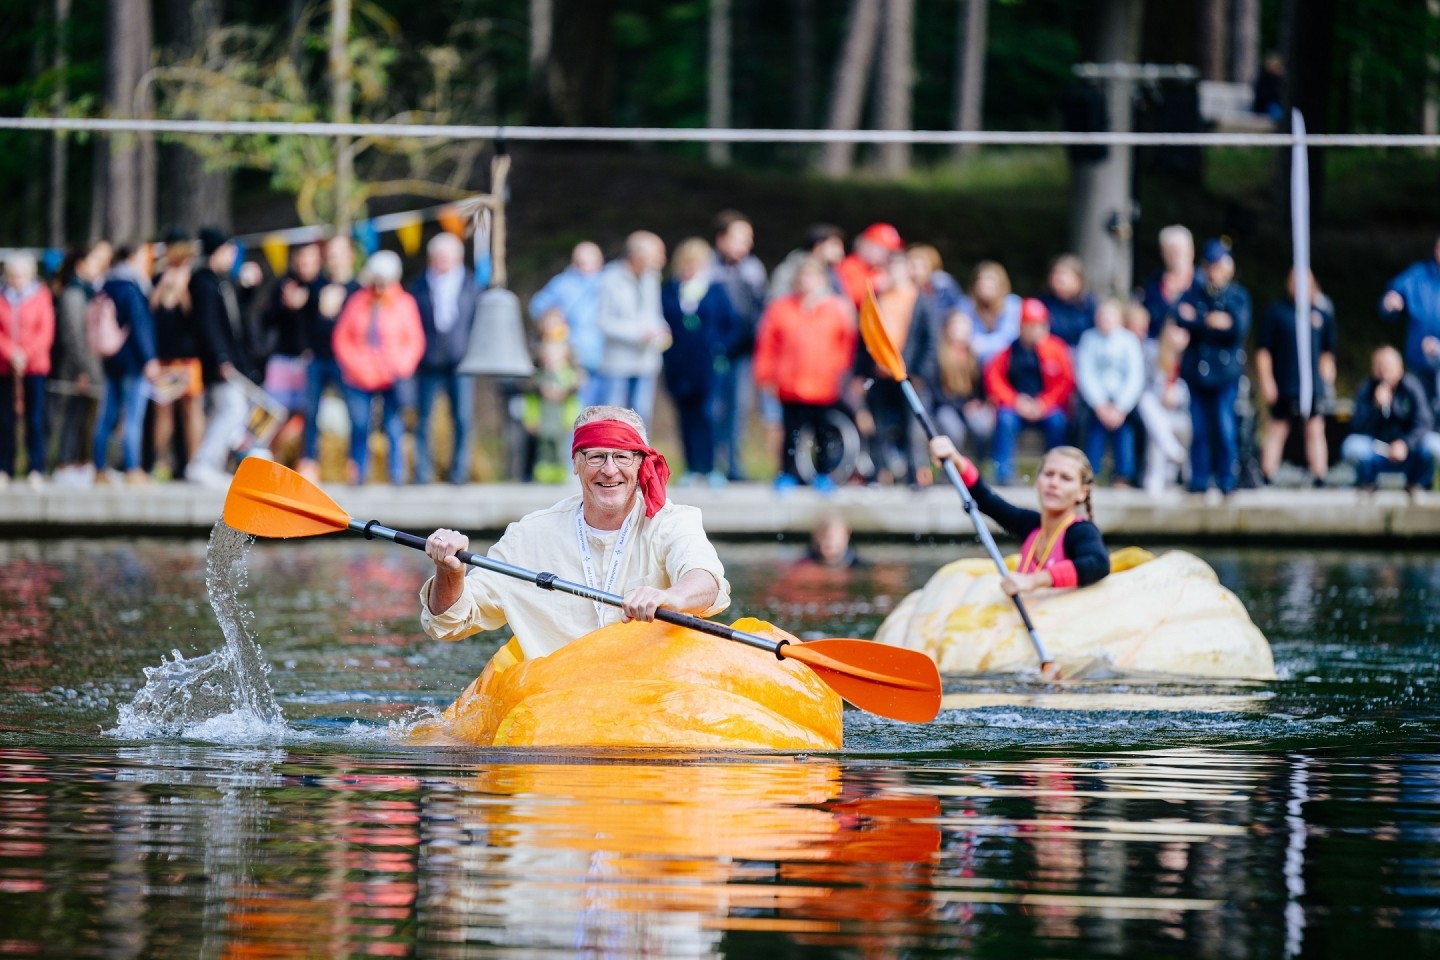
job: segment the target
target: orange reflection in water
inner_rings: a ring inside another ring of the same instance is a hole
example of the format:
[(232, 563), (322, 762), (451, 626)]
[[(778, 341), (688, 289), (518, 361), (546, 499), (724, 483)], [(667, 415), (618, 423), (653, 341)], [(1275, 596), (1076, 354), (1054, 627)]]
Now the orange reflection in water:
[(806, 940), (844, 933), (850, 941), (869, 924), (883, 924), (860, 945), (880, 949), (891, 937), (930, 928), (930, 874), (940, 843), (938, 800), (914, 796), (850, 796), (838, 764), (827, 760), (743, 761), (648, 761), (505, 763), (484, 766), (465, 779), (424, 781), (406, 798), (383, 783), (384, 800), (357, 795), (354, 777), (327, 784), (348, 794), (332, 806), (334, 836), (325, 879), (309, 868), (280, 873), (231, 901), (229, 957), (306, 956), (337, 950), (385, 956), (414, 941), (473, 942), (514, 947), (617, 950), (620, 955), (704, 955), (716, 951), (725, 930), (767, 931)]

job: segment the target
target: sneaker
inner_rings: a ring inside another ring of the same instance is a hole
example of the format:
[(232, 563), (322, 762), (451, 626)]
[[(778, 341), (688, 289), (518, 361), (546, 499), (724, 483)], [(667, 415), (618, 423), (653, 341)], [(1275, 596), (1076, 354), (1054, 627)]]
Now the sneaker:
[(229, 477), (222, 471), (203, 463), (192, 463), (187, 466), (185, 475), (188, 482), (208, 488), (222, 488), (228, 485)]
[(11, 481), (11, 476), (7, 473), (0, 472), (0, 490), (6, 489)]
[(833, 494), (836, 490), (836, 485), (828, 474), (821, 474), (816, 476), (813, 482), (813, 488), (819, 493), (823, 495), (828, 495)]
[(129, 485), (145, 485), (151, 483), (151, 476), (140, 468), (135, 468), (126, 472), (125, 477), (125, 483)]
[(46, 478), (40, 471), (32, 470), (27, 475), (26, 481), (29, 487), (37, 490), (43, 488), (46, 484)]
[(793, 490), (799, 486), (798, 478), (787, 473), (781, 473), (776, 478), (774, 482), (774, 488), (777, 493), (787, 493)]
[(706, 476), (706, 482), (711, 489), (719, 489), (725, 487), (730, 482), (724, 474), (718, 471), (713, 471)]

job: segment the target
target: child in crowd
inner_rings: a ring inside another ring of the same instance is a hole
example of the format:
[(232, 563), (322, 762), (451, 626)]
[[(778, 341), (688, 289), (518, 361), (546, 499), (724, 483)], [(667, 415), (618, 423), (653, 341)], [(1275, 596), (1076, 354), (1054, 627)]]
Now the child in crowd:
[[(1178, 478), (1184, 479), (1188, 473), (1189, 446), (1192, 428), (1189, 409), (1190, 399), (1188, 387), (1179, 375), (1180, 359), (1189, 340), (1188, 334), (1175, 324), (1168, 324), (1162, 328), (1158, 339), (1144, 341), (1146, 384), (1136, 407), (1145, 435), (1145, 459), (1144, 490), (1153, 496), (1160, 494)], [(1142, 304), (1131, 304), (1126, 310), (1126, 327), (1138, 337), (1149, 330), (1150, 314)]]
[(562, 483), (571, 475), (570, 444), (571, 425), (579, 412), (580, 371), (574, 362), (563, 312), (557, 307), (544, 312), (540, 320), (541, 341), (539, 349), (539, 365), (534, 377), (534, 390), (525, 397), (525, 428), (535, 441), (534, 479), (543, 483)]
[(1137, 406), (1145, 385), (1145, 368), (1141, 341), (1122, 325), (1122, 307), (1118, 301), (1108, 298), (1097, 308), (1094, 327), (1081, 335), (1076, 353), (1076, 384), (1086, 406), (1085, 450), (1092, 463), (1099, 465), (1108, 441), (1113, 453), (1112, 483), (1117, 486), (1131, 486), (1135, 478), (1135, 438), (1131, 414)]

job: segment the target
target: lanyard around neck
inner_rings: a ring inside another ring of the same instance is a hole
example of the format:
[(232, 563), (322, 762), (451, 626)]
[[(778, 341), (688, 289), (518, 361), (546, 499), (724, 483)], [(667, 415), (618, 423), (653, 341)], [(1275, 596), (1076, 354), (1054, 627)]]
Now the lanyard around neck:
[(1050, 557), (1055, 545), (1071, 524), (1077, 521), (1077, 517), (1072, 513), (1059, 526), (1050, 537), (1038, 562), (1034, 561), (1034, 547), (1039, 538), (1039, 528), (1036, 536), (1032, 538), (1019, 565), (1017, 572), (1026, 573), (1034, 572), (1044, 568)]
[[(597, 588), (596, 574), (584, 517), (583, 504), (576, 514), (576, 529), (582, 564), (587, 586)], [(621, 526), (602, 590), (613, 594), (633, 517), (633, 511)], [(605, 605), (598, 601), (592, 601), (597, 615), (598, 625), (605, 626)]]

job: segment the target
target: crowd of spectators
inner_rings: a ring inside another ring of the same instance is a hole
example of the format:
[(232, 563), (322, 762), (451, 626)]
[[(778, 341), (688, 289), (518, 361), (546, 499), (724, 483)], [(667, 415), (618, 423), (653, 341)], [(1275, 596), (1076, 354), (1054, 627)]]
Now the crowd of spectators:
[[(1128, 299), (1098, 298), (1087, 289), (1083, 262), (1071, 254), (1055, 257), (1042, 289), (1023, 297), (1000, 262), (977, 262), (961, 284), (929, 243), (906, 243), (894, 225), (876, 222), (857, 234), (848, 252), (841, 229), (817, 223), (770, 273), (755, 255), (752, 222), (726, 210), (707, 236), (685, 238), (670, 253), (656, 234), (637, 230), (608, 264), (599, 245), (587, 241), (529, 303), (538, 371), (503, 409), (529, 437), (525, 477), (557, 482), (568, 475), (568, 425), (578, 407), (601, 402), (630, 406), (650, 423), (662, 382), (677, 414), (684, 485), (773, 479), (777, 489), (857, 483), (931, 483), (930, 461), (899, 387), (876, 370), (858, 339), (858, 311), (873, 292), (882, 322), (940, 428), (1002, 484), (1014, 482), (1026, 461), (1021, 438), (1033, 430), (1043, 446), (1080, 445), (1110, 485), (1230, 494), (1243, 480), (1242, 441), (1255, 440), (1259, 483), (1276, 479), (1292, 428), (1302, 431), (1309, 484), (1325, 485), (1330, 462), (1325, 419), (1335, 411), (1336, 325), (1332, 303), (1309, 277), (1309, 318), (1297, 318), (1295, 276), (1251, 332), (1253, 308), (1228, 244), (1216, 238), (1199, 247), (1183, 225), (1159, 231), (1162, 268)], [(318, 480), (321, 407), (328, 392), (341, 399), (351, 427), (344, 481), (366, 482), (375, 420), (386, 438), (388, 482), (467, 482), (473, 475), (475, 378), (462, 375), (480, 293), (461, 238), (440, 232), (428, 244), (425, 270), (406, 285), (400, 256), (375, 251), (356, 277), (354, 247), (345, 237), (293, 246), (285, 273), (269, 281), (223, 232), (207, 227), (192, 237), (173, 230), (160, 245), (94, 243), (71, 252), (53, 278), (42, 278), (30, 253), (6, 255), (0, 305), (0, 487), (24, 464), (30, 484), (144, 483), (175, 478), (223, 486), (235, 458), (287, 442), (299, 470)], [(1382, 346), (1357, 396), (1342, 453), (1363, 489), (1374, 489), (1382, 472), (1399, 473), (1411, 492), (1430, 486), (1440, 446), (1440, 247), (1395, 278), (1380, 298), (1380, 314), (1406, 321), (1403, 350)], [(443, 396), (451, 414), (449, 435), (437, 435), (435, 414)]]

